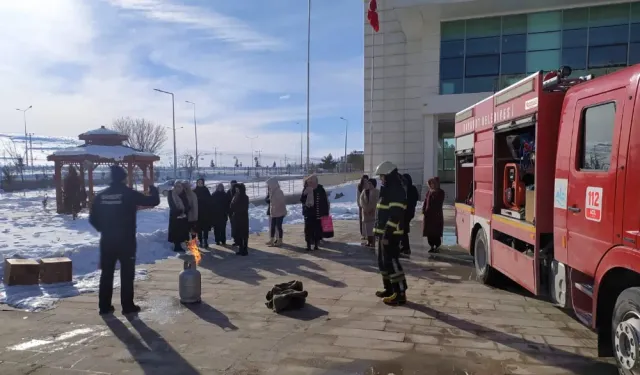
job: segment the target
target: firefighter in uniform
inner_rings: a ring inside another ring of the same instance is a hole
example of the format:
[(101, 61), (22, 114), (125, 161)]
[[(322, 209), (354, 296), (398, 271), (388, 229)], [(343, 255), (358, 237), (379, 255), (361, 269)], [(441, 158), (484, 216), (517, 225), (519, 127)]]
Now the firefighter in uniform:
[(99, 289), (99, 314), (104, 315), (114, 313), (114, 308), (111, 304), (113, 289), (113, 281), (116, 262), (120, 262), (121, 294), (122, 314), (138, 313), (141, 308), (134, 304), (134, 285), (136, 254), (136, 219), (138, 206), (157, 206), (160, 202), (158, 189), (152, 185), (152, 181), (145, 177), (145, 185), (149, 186), (150, 197), (145, 195), (126, 186), (127, 173), (121, 166), (110, 166), (111, 172), (111, 182), (108, 188), (97, 195), (93, 201), (89, 219), (90, 224), (100, 233), (100, 263), (101, 273)]
[(400, 252), (400, 242), (404, 233), (404, 218), (407, 205), (407, 194), (402, 178), (394, 164), (386, 161), (377, 166), (375, 174), (379, 176), (382, 182), (382, 186), (376, 210), (376, 220), (374, 232), (378, 238), (378, 247), (377, 251), (379, 268), (383, 281), (384, 290), (376, 292), (376, 296), (383, 299), (384, 303), (390, 305), (400, 305), (406, 302), (406, 293), (407, 285), (405, 275), (399, 260)]

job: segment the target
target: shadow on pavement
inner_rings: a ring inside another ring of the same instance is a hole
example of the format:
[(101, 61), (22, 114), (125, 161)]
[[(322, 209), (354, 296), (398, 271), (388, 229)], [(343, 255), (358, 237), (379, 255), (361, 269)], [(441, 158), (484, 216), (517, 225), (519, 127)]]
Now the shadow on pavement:
[(262, 251), (257, 249), (249, 248), (247, 257), (234, 257), (234, 262), (228, 261), (231, 256), (221, 260), (210, 256), (203, 256), (202, 260), (199, 267), (210, 270), (216, 275), (233, 280), (241, 281), (251, 285), (259, 285), (260, 281), (266, 278), (259, 274), (257, 270), (261, 270), (283, 276), (288, 274), (310, 279), (328, 286), (340, 288), (346, 287), (345, 283), (331, 278), (320, 273), (318, 273), (325, 270), (312, 261), (295, 257)]
[(202, 320), (211, 324), (217, 325), (218, 326), (226, 331), (234, 331), (238, 329), (229, 319), (226, 315), (203, 301), (196, 304), (184, 304), (184, 306), (192, 312)]
[(113, 316), (103, 317), (104, 322), (118, 339), (125, 345), (130, 354), (146, 375), (156, 375), (170, 369), (176, 374), (187, 375), (197, 375), (201, 373), (186, 361), (162, 336), (148, 326), (136, 316), (131, 317), (127, 317), (127, 319), (143, 340), (138, 339), (123, 322)]
[[(505, 333), (490, 329), (481, 325), (455, 317), (424, 305), (408, 302), (406, 307), (422, 313), (434, 319), (448, 324), (461, 330), (475, 334), (480, 338), (486, 339), (513, 349), (526, 355), (534, 358), (544, 364), (549, 366), (553, 366), (574, 372), (581, 375), (617, 375), (618, 371), (614, 365), (598, 361), (592, 358), (586, 357), (549, 346), (533, 342), (523, 338), (515, 337)], [(541, 350), (541, 347), (547, 349), (547, 351)], [(509, 369), (509, 364), (505, 364)]]
[(328, 311), (322, 309), (312, 305), (307, 302), (302, 309), (296, 310), (286, 310), (279, 313), (279, 315), (302, 321), (311, 321), (321, 317), (328, 315)]

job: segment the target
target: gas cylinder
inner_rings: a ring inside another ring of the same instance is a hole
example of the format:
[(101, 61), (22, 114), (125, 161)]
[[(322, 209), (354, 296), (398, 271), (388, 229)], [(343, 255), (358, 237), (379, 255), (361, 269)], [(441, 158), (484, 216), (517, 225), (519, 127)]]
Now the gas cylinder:
[(179, 292), (180, 302), (184, 304), (201, 303), (201, 273), (197, 270), (195, 260), (192, 255), (183, 255), (184, 263), (184, 269), (179, 275)]

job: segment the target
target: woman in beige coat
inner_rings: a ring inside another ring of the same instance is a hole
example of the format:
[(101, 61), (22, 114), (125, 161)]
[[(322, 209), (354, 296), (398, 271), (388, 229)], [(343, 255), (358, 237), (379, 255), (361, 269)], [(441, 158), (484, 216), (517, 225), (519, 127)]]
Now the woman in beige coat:
[(373, 231), (375, 223), (376, 206), (379, 198), (379, 193), (376, 187), (377, 183), (375, 179), (369, 179), (365, 186), (365, 188), (362, 192), (359, 198), (359, 202), (362, 212), (362, 229), (363, 233), (366, 237), (366, 246), (375, 247), (375, 237)]
[(285, 196), (278, 182), (275, 178), (270, 178), (267, 182), (269, 198), (270, 233), (270, 241), (266, 244), (269, 246), (281, 246), (283, 242), (283, 221), (287, 213)]

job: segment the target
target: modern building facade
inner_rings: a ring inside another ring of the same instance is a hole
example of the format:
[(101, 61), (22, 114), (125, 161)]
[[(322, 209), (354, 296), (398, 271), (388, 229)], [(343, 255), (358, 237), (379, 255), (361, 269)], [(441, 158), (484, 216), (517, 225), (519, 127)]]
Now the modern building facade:
[(416, 185), (436, 175), (445, 183), (454, 183), (454, 114), (533, 72), (554, 70), (568, 64), (578, 76), (587, 71), (599, 76), (640, 62), (640, 1), (536, 0), (378, 0), (380, 31), (376, 34), (369, 25), (365, 24), (365, 89), (364, 98), (365, 120), (365, 169), (369, 171), (384, 160), (390, 160), (412, 176)]

